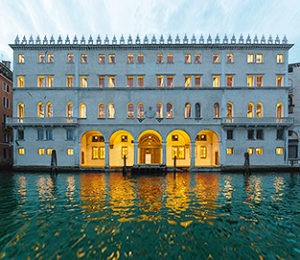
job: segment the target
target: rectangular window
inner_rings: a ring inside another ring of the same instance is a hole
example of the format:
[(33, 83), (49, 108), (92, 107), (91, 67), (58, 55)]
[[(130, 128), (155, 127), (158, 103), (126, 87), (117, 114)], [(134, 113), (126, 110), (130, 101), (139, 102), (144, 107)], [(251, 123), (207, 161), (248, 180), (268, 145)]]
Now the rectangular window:
[(67, 155), (71, 156), (74, 155), (74, 150), (72, 148), (68, 148), (67, 151)]
[(172, 76), (167, 76), (167, 87), (173, 87), (174, 85), (174, 77)]
[(253, 87), (254, 85), (254, 76), (253, 75), (249, 75), (248, 77), (247, 75), (247, 86), (249, 87)]
[(24, 54), (18, 54), (18, 63), (25, 63), (25, 61)]
[(234, 148), (233, 147), (230, 147), (226, 148), (226, 151), (227, 155), (232, 155), (234, 151)]
[(37, 86), (40, 87), (44, 87), (44, 85), (45, 77), (43, 76), (38, 76), (37, 81)]
[(173, 54), (167, 54), (167, 63), (174, 63), (174, 58)]
[(233, 81), (234, 77), (230, 75), (231, 76), (226, 76), (226, 86), (231, 87), (233, 87)]
[(256, 63), (263, 63), (263, 54), (256, 54)]
[(101, 64), (105, 63), (105, 54), (99, 54), (98, 57), (98, 62)]
[(213, 54), (213, 63), (220, 63), (220, 55), (218, 54)]
[(24, 130), (22, 129), (18, 129), (17, 132), (17, 140), (24, 140)]
[(205, 146), (200, 146), (200, 158), (205, 159), (207, 158), (207, 147)]
[(96, 146), (92, 147), (92, 158), (93, 160), (100, 159), (104, 159), (105, 157), (105, 151), (104, 147), (101, 147)]
[(164, 87), (164, 79), (163, 81), (164, 77), (162, 76), (157, 76), (157, 87)]
[(72, 129), (67, 129), (66, 132), (66, 140), (74, 140), (74, 130)]
[(213, 83), (213, 87), (220, 87), (220, 76), (215, 75), (215, 76), (212, 77)]
[(47, 63), (53, 63), (54, 61), (54, 55), (52, 54), (48, 54), (47, 57)]
[(122, 146), (121, 149), (121, 157), (123, 160), (124, 156), (127, 158), (128, 154), (128, 147), (126, 146)]
[(256, 151), (257, 156), (258, 155), (262, 155), (263, 153), (263, 148), (261, 147), (259, 147), (255, 149)]
[(195, 87), (200, 87), (201, 85), (201, 76), (196, 76), (194, 77)]
[(144, 76), (139, 76), (137, 77), (138, 81), (138, 87), (143, 87), (144, 85)]
[(192, 78), (191, 76), (185, 76), (185, 87), (191, 87), (192, 83), (191, 77)]
[(115, 87), (115, 77), (113, 76), (108, 76), (108, 87), (111, 88)]
[(54, 149), (50, 148), (47, 148), (46, 151), (47, 156), (48, 155), (52, 155), (52, 150)]
[(283, 76), (279, 75), (281, 76), (276, 76), (276, 86), (278, 87), (282, 87), (283, 85)]
[(127, 57), (127, 63), (129, 64), (133, 64), (134, 62), (134, 55), (132, 54), (128, 54)]
[(251, 129), (247, 131), (247, 136), (248, 140), (254, 140), (254, 131), (255, 130)]
[(138, 54), (138, 59), (137, 57), (138, 63), (144, 63), (144, 55), (142, 54)]
[(192, 60), (190, 59), (192, 58), (191, 54), (187, 53), (189, 54), (185, 54), (185, 63), (191, 63)]
[(53, 87), (54, 77), (52, 76), (47, 76), (46, 79), (46, 87)]
[(282, 147), (277, 147), (276, 150), (276, 154), (279, 155), (283, 155), (284, 152), (284, 148)]
[(67, 76), (66, 79), (66, 86), (69, 87), (73, 87), (74, 85), (74, 76)]
[(276, 135), (276, 139), (279, 140), (284, 140), (284, 130), (282, 129), (277, 129)]
[(257, 129), (256, 132), (256, 139), (259, 140), (263, 140), (264, 138), (264, 134), (263, 129)]
[(115, 64), (115, 54), (109, 54), (108, 57), (109, 63), (111, 64)]
[(194, 59), (194, 63), (199, 64), (197, 63), (201, 63), (201, 54), (195, 54)]
[(248, 54), (247, 57), (247, 63), (254, 63), (254, 54)]
[(44, 140), (44, 130), (42, 129), (38, 129), (37, 132), (37, 140)]
[(277, 63), (284, 63), (284, 59), (283, 54), (277, 54), (277, 60), (276, 58)]
[(259, 75), (257, 76), (256, 77), (256, 86), (258, 87), (262, 87), (263, 85), (263, 76)]
[(43, 148), (39, 148), (38, 151), (38, 155), (44, 155), (45, 153), (45, 149)]
[(45, 63), (45, 54), (38, 54), (38, 63)]
[(233, 53), (227, 53), (226, 58), (227, 63), (233, 63), (234, 62), (234, 58)]
[(253, 155), (254, 153), (254, 148), (253, 147), (249, 147), (247, 150), (247, 151), (249, 155)]
[(163, 63), (163, 54), (157, 54), (157, 63)]
[(74, 63), (74, 54), (72, 53), (68, 53), (67, 56), (67, 63)]
[(86, 64), (87, 62), (87, 54), (81, 54), (81, 62), (82, 64)]
[(133, 87), (134, 85), (134, 77), (132, 76), (127, 76), (127, 87)]
[(46, 140), (53, 140), (53, 130), (51, 129), (46, 129)]
[(86, 88), (87, 86), (87, 76), (80, 76), (80, 87)]
[(172, 160), (176, 155), (176, 159), (185, 159), (185, 147), (183, 146), (172, 146)]
[(24, 76), (17, 76), (17, 87), (19, 88), (23, 88), (24, 86)]
[(98, 85), (100, 88), (104, 88), (105, 84), (105, 76), (99, 76), (98, 79)]
[(20, 155), (24, 155), (25, 153), (25, 148), (21, 147), (22, 148), (18, 148), (18, 154)]
[(233, 130), (227, 130), (227, 140), (233, 140)]

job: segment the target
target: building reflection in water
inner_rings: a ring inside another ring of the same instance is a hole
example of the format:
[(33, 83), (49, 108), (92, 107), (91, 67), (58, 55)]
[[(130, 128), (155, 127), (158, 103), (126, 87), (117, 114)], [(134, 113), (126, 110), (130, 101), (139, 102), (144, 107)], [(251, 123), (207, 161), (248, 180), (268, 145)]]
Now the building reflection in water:
[(26, 177), (24, 176), (20, 176), (18, 179), (19, 185), (18, 192), (20, 195), (20, 203), (21, 205), (25, 203), (26, 203), (26, 196), (27, 192), (26, 187), (27, 186)]
[(273, 201), (277, 202), (281, 202), (283, 199), (284, 192), (283, 192), (285, 188), (284, 178), (280, 176), (276, 176), (275, 178), (274, 176), (273, 186), (275, 190), (275, 194), (272, 196), (271, 197)]
[(75, 201), (74, 196), (75, 189), (76, 189), (74, 176), (68, 176), (67, 179), (66, 196), (69, 200), (70, 202), (74, 202)]
[(260, 203), (262, 200), (262, 180), (260, 177), (256, 176), (246, 176), (244, 182), (245, 180), (245, 189), (247, 201), (251, 202)]
[(38, 195), (39, 193), (39, 199), (41, 202), (46, 201), (52, 201), (56, 199), (54, 191), (54, 181), (52, 178), (48, 177), (39, 177), (36, 184)]

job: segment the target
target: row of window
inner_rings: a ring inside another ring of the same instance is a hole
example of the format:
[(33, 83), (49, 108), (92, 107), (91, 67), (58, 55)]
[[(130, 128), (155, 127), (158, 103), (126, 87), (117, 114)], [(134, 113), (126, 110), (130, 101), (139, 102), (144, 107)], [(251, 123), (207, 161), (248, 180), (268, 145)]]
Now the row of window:
[[(263, 155), (264, 151), (263, 147), (259, 147), (253, 148), (255, 147), (249, 147), (247, 150), (247, 151), (249, 154), (250, 155), (255, 155), (253, 154), (259, 155)], [(278, 155), (283, 155), (284, 153), (284, 148), (282, 147), (276, 147), (275, 150), (275, 154)], [(232, 147), (227, 147), (226, 150), (227, 155), (233, 155), (234, 153), (234, 148)]]
[(10, 105), (10, 101), (9, 98), (5, 97), (4, 96), (2, 102), (4, 103), (2, 103), (4, 108), (5, 108), (9, 109)]
[(2, 90), (8, 93), (10, 92), (10, 87), (7, 83), (3, 81), (2, 88)]
[[(53, 135), (53, 129), (49, 128), (45, 128), (47, 129), (37, 129), (37, 140), (41, 141), (44, 140), (51, 141), (49, 140), (54, 140)], [(75, 139), (74, 129), (66, 129), (66, 140), (70, 141)], [(19, 141), (25, 140), (24, 129), (18, 129), (17, 132), (17, 140), (21, 140)]]
[[(38, 151), (38, 155), (50, 155), (52, 154), (52, 150), (54, 149), (51, 148), (38, 148), (37, 153)], [(25, 155), (25, 148), (23, 147), (19, 147), (17, 150), (18, 154), (21, 155)], [(73, 148), (69, 148), (66, 150), (66, 154), (70, 156), (73, 156), (74, 154), (74, 150)]]
[[(156, 87), (174, 87), (175, 75), (156, 75)], [(184, 87), (202, 87), (202, 75), (184, 75)], [(112, 88), (116, 86), (116, 76), (108, 76), (102, 75), (98, 77), (98, 87), (101, 88), (107, 87)], [(54, 87), (54, 76), (50, 75), (41, 75), (37, 77), (37, 87), (47, 87), (49, 88)], [(130, 75), (126, 77), (127, 87), (144, 87), (144, 76), (140, 75), (136, 76)], [(246, 76), (246, 82), (248, 87), (255, 87), (253, 86), (262, 87), (263, 85), (263, 75), (251, 75)], [(230, 74), (225, 76), (225, 83), (227, 87), (232, 87), (236, 84), (234, 82), (235, 76)], [(221, 87), (221, 75), (212, 75), (212, 87)], [(75, 75), (67, 75), (66, 78), (66, 87), (75, 87)], [(88, 76), (84, 75), (79, 77), (79, 86), (83, 88), (88, 87)], [(278, 88), (284, 86), (284, 75), (276, 75), (276, 79), (275, 84)], [(25, 87), (25, 76), (17, 76), (17, 87), (21, 88)]]
[[(164, 105), (159, 101), (156, 105), (156, 110), (152, 112), (152, 107), (149, 107), (149, 111), (146, 111), (143, 102), (138, 103), (137, 108), (136, 115), (135, 112), (135, 104), (131, 102), (127, 104), (127, 117), (130, 118), (143, 118), (146, 116), (150, 117), (163, 118), (163, 109)], [(54, 116), (53, 109), (53, 105), (50, 101), (44, 105), (44, 102), (39, 102), (37, 106), (37, 116), (41, 118)], [(113, 103), (109, 103), (106, 111), (105, 104), (100, 102), (98, 105), (98, 118), (106, 118), (106, 112), (107, 110), (107, 118), (115, 118), (115, 107)], [(263, 106), (260, 102), (255, 105), (254, 103), (250, 102), (247, 106), (247, 117), (250, 118), (256, 117), (259, 118), (263, 117)], [(194, 113), (192, 113), (192, 105), (188, 102), (185, 104), (184, 115), (185, 118), (192, 118), (192, 114), (196, 118), (201, 118), (201, 104), (197, 102), (194, 106)], [(87, 118), (87, 107), (85, 103), (79, 103), (79, 118)], [(234, 117), (234, 107), (232, 102), (228, 102), (226, 108), (226, 117), (230, 118)], [(173, 118), (174, 107), (172, 103), (168, 102), (166, 105), (166, 118)], [(25, 108), (24, 103), (20, 102), (17, 106), (17, 117), (24, 118), (25, 114)], [(277, 103), (276, 108), (276, 117), (280, 118), (284, 117), (284, 111), (282, 103)], [(66, 117), (74, 117), (73, 108), (73, 103), (69, 102), (66, 107)], [(214, 103), (213, 107), (214, 111), (214, 118), (219, 118), (220, 107), (218, 103)]]
[[(202, 63), (202, 57), (201, 53), (192, 54), (190, 53), (184, 53), (184, 63), (188, 64), (193, 63)], [(107, 62), (111, 64), (116, 64), (116, 54), (112, 53), (110, 54), (98, 54), (98, 63), (102, 64)], [(142, 53), (135, 55), (132, 53), (127, 53), (127, 64), (140, 63), (144, 63), (144, 54)], [(248, 53), (247, 56), (247, 63), (264, 63), (264, 55), (261, 53)], [(174, 63), (174, 54), (170, 53), (166, 54), (162, 53), (158, 53), (156, 57), (156, 62), (160, 64), (165, 62), (165, 58), (167, 63)], [(38, 63), (54, 63), (54, 54), (50, 53), (46, 54), (47, 53), (38, 53)], [(221, 62), (221, 55), (218, 53), (214, 53), (212, 56), (212, 62), (216, 64)], [(234, 63), (234, 53), (226, 53), (226, 63)], [(80, 55), (80, 63), (84, 64), (88, 63), (88, 56), (85, 52)], [(74, 63), (75, 58), (73, 53), (68, 53), (66, 58), (67, 63)], [(284, 63), (284, 57), (281, 53), (276, 55), (276, 63)], [(25, 63), (25, 54), (18, 54), (18, 63)]]

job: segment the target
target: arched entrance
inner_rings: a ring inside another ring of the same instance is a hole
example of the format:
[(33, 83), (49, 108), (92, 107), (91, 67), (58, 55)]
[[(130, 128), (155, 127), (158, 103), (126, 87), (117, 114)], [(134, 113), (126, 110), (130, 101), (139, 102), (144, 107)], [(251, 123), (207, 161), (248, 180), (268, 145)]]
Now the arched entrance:
[(141, 134), (138, 140), (139, 156), (139, 164), (161, 164), (162, 162), (162, 139), (160, 135), (155, 131), (148, 130)]
[(217, 135), (214, 131), (210, 130), (203, 130), (197, 134), (195, 142), (195, 166), (198, 167), (218, 167), (220, 164), (219, 153), (220, 155), (219, 148), (219, 139)]
[(80, 160), (80, 166), (83, 167), (101, 168), (105, 167), (105, 147), (104, 138), (102, 134), (98, 131), (94, 130), (90, 130), (83, 134), (81, 138)]
[(181, 130), (174, 130), (167, 136), (166, 143), (166, 165), (171, 168), (174, 164), (174, 156), (176, 156), (176, 166), (181, 167), (190, 167), (190, 139), (189, 135), (185, 132)]
[(116, 131), (118, 132), (113, 133), (111, 137), (110, 136), (109, 149), (109, 166), (112, 167), (121, 167), (125, 164), (123, 160), (125, 154), (126, 157), (126, 165), (131, 167), (134, 163), (134, 145), (133, 141), (134, 139), (132, 135), (127, 131), (123, 130)]
[(295, 131), (289, 130), (288, 135), (289, 135), (288, 144), (288, 159), (293, 159), (298, 158), (298, 135)]

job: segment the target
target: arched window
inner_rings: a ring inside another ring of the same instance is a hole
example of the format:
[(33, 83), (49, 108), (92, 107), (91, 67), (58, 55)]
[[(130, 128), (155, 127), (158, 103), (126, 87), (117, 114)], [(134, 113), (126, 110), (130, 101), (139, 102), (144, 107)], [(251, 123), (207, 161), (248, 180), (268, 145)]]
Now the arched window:
[(43, 118), (44, 116), (44, 106), (42, 102), (39, 102), (37, 107), (37, 111), (38, 117)]
[(186, 103), (185, 106), (185, 116), (184, 114), (185, 118), (191, 118), (191, 107), (190, 103)]
[(262, 103), (258, 103), (256, 109), (256, 117), (259, 118), (263, 117), (263, 107)]
[(46, 105), (46, 117), (53, 117), (53, 107), (52, 103), (48, 102)]
[(249, 118), (253, 118), (254, 116), (254, 107), (253, 103), (248, 103), (247, 117)]
[(86, 118), (86, 107), (85, 103), (80, 103), (79, 108), (79, 118)]
[(134, 118), (134, 104), (132, 103), (128, 103), (127, 110), (127, 117), (130, 118)]
[(167, 103), (167, 109), (166, 114), (167, 112), (166, 117), (167, 118), (172, 118), (173, 116), (173, 107), (172, 103)]
[(195, 106), (195, 117), (197, 118), (201, 118), (201, 107), (200, 103), (196, 103)]
[(113, 103), (109, 103), (108, 106), (108, 118), (115, 118), (115, 111), (114, 104)]
[(276, 117), (278, 118), (282, 118), (283, 116), (283, 107), (282, 103), (278, 103), (276, 106)]
[(233, 116), (233, 104), (230, 102), (228, 102), (227, 105), (226, 117), (232, 118)]
[(157, 103), (156, 108), (156, 117), (159, 118), (163, 118), (163, 107), (162, 103)]
[(18, 107), (17, 114), (18, 118), (23, 118), (24, 116), (24, 104), (22, 103), (18, 103)]
[(219, 103), (215, 103), (214, 106), (214, 118), (219, 118)]
[(143, 103), (139, 103), (138, 106), (138, 118), (144, 118), (144, 104)]
[(105, 105), (103, 103), (99, 103), (101, 104), (98, 104), (98, 118), (105, 118)]
[(69, 102), (66, 107), (66, 116), (69, 117), (73, 117), (73, 104), (70, 102)]

